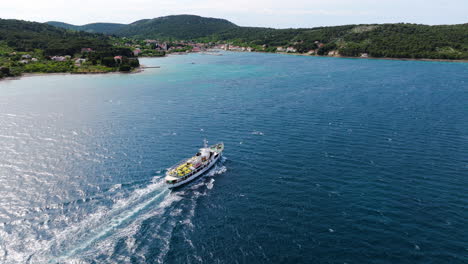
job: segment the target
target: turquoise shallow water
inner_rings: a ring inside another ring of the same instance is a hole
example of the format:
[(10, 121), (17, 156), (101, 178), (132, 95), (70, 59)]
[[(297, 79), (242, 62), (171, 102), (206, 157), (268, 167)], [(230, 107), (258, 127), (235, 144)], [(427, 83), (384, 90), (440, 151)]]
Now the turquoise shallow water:
[[(80, 75), (61, 75), (30, 77), (0, 82), (0, 263), (468, 263), (468, 64), (451, 63), (322, 58), (246, 53), (224, 53), (223, 56), (191, 55), (141, 60), (146, 66), (162, 66), (138, 74)], [(205, 137), (211, 142), (225, 141), (225, 159), (205, 177), (177, 191), (167, 191), (162, 180), (166, 168), (197, 151)]]

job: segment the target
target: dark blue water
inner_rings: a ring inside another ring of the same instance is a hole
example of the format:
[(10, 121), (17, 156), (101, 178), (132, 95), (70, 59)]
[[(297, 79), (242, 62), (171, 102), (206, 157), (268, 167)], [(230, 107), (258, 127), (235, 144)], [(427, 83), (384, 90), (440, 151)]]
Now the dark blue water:
[[(39, 76), (0, 82), (0, 263), (468, 263), (468, 64), (451, 63), (320, 58), (226, 52), (223, 56), (193, 55), (141, 60), (145, 65), (162, 67), (135, 74)], [(168, 191), (163, 182), (164, 170), (176, 162), (195, 153), (205, 137), (212, 143), (224, 141), (226, 147), (224, 160), (205, 177), (177, 191)]]

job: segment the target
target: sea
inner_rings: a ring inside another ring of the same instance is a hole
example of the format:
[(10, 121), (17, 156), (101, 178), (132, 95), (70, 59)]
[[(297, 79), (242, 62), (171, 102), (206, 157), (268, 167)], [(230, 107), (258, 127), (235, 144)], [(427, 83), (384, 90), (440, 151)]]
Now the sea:
[[(197, 54), (141, 59), (141, 63), (151, 68), (135, 74), (61, 75), (32, 76), (0, 81), (0, 263), (338, 263), (468, 263), (468, 63), (333, 58), (254, 53), (221, 52), (217, 55)], [(163, 179), (167, 168), (197, 152), (206, 138), (210, 144), (225, 142), (224, 158), (203, 177), (179, 189), (169, 191)]]

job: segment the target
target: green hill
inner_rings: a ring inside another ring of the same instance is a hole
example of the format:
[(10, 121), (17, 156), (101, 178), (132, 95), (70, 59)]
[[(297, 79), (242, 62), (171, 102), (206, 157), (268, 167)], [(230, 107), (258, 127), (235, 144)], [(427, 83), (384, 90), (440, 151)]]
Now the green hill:
[(175, 16), (169, 16), (137, 21), (116, 31), (116, 35), (129, 37), (144, 38), (163, 38), (186, 39), (194, 39), (225, 31), (231, 29), (239, 27), (225, 19), (209, 18), (191, 15), (177, 15)]
[[(403, 58), (454, 59), (468, 59), (468, 24), (431, 26), (415, 24), (379, 24), (355, 25), (294, 29), (281, 29), (250, 27), (240, 27), (224, 19), (208, 18), (190, 15), (178, 15), (149, 19), (140, 20), (128, 25), (114, 24), (109, 27), (101, 25), (94, 28), (94, 32), (99, 32), (140, 39), (172, 39), (195, 40), (206, 42), (213, 41), (232, 43), (237, 45), (254, 47), (258, 50), (274, 52), (278, 46), (293, 46), (300, 54), (314, 50), (317, 55), (326, 55), (331, 52), (346, 56), (360, 56), (365, 53), (372, 57)], [(54, 22), (54, 25), (65, 28), (77, 30), (75, 25)], [(78, 30), (85, 30), (79, 26)]]
[(414, 24), (386, 24), (352, 25), (303, 29), (282, 29), (260, 28), (240, 27), (205, 37), (203, 41), (218, 41), (229, 42), (243, 46), (263, 46), (272, 47), (271, 52), (279, 46), (292, 46), (302, 53), (314, 50), (320, 55), (326, 55), (331, 51), (338, 51), (340, 55), (354, 57), (366, 53), (371, 57), (402, 58), (454, 59), (468, 59), (468, 24), (454, 25), (443, 25), (433, 26)]
[(60, 55), (73, 54), (81, 51), (81, 48), (85, 47), (97, 50), (111, 47), (108, 36), (100, 34), (93, 34), (79, 31), (75, 32), (69, 31), (46, 24), (40, 23), (8, 19), (10, 20), (0, 19), (0, 41), (11, 47), (17, 51), (33, 51), (36, 49), (40, 49), (44, 51), (45, 55)]
[[(134, 58), (131, 49), (127, 48), (114, 47), (111, 43), (109, 36), (79, 31), (72, 31), (42, 23), (30, 22), (18, 20), (11, 20), (0, 19), (0, 78), (7, 76), (14, 76), (19, 75), (24, 72), (105, 72), (121, 70), (126, 71), (133, 69), (139, 65), (138, 59)], [(81, 65), (75, 65), (75, 60), (79, 58), (85, 59)], [(117, 54), (123, 57), (117, 63), (114, 58)], [(91, 51), (82, 52), (82, 48), (91, 48)], [(51, 58), (54, 56), (62, 56), (58, 58)]]
[(126, 26), (125, 24), (111, 23), (93, 23), (80, 26), (54, 21), (48, 21), (50, 22), (46, 22), (47, 24), (58, 27), (70, 30), (81, 31), (83, 31), (91, 33), (96, 33), (113, 34), (118, 30)]
[(145, 19), (137, 21), (127, 25), (111, 23), (94, 23), (81, 26), (77, 26), (65, 23), (52, 21), (47, 23), (54, 26), (71, 30), (77, 30), (81, 31), (102, 33), (128, 37), (141, 38), (176, 39), (194, 39), (225, 31), (231, 29), (238, 27), (234, 24), (224, 19), (208, 18), (192, 15), (175, 15), (171, 16), (162, 17), (151, 19)]
[(80, 26), (78, 26), (62, 22), (56, 21), (49, 21), (45, 23), (53, 26), (70, 30), (82, 30)]

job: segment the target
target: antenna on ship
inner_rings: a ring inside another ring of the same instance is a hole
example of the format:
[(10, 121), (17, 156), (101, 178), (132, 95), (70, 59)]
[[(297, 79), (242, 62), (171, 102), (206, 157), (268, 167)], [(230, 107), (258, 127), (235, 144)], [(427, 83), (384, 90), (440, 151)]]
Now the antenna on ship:
[(204, 148), (207, 148), (208, 146), (208, 142), (205, 137), (204, 142)]

